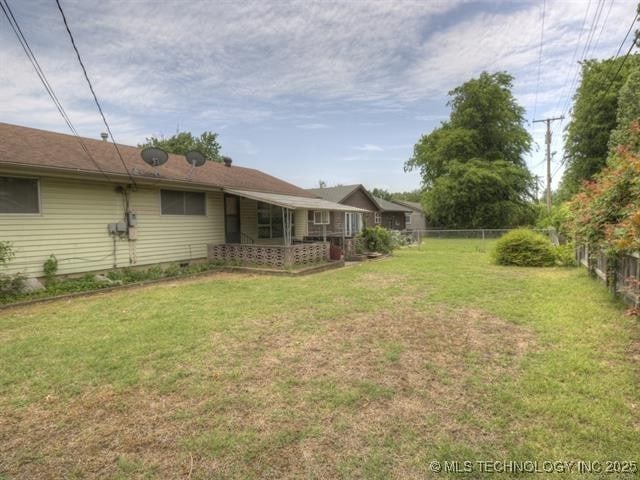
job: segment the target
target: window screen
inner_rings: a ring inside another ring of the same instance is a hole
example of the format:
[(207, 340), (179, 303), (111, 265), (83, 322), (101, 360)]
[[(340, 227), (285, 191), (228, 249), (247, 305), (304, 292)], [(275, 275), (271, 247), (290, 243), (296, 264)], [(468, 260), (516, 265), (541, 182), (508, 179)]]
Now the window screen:
[(206, 211), (205, 202), (205, 194), (201, 192), (184, 192), (185, 198), (185, 215), (205, 215)]
[(35, 179), (31, 179), (7, 177), (0, 177), (0, 213), (11, 213), (34, 214), (39, 213), (39, 200), (38, 181)]
[(161, 210), (162, 214), (177, 215), (206, 215), (206, 197), (204, 192), (190, 192), (167, 190), (161, 190)]

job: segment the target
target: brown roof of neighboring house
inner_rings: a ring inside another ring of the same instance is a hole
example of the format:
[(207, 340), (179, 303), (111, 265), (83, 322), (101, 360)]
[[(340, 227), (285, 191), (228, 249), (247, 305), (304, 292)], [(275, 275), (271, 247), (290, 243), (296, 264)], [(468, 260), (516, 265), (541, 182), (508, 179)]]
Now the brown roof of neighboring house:
[[(76, 136), (8, 124), (0, 122), (0, 166), (4, 165), (45, 169), (50, 169), (79, 174), (101, 174), (100, 169), (115, 182), (127, 174), (112, 142), (87, 138), (82, 139), (95, 161), (95, 164), (83, 150)], [(129, 171), (136, 181), (168, 181), (197, 186), (224, 187), (307, 197), (315, 197), (313, 194), (301, 188), (255, 169), (235, 166), (228, 167), (220, 163), (208, 161), (203, 166), (192, 169), (183, 156), (170, 154), (168, 162), (158, 168), (156, 173), (153, 168), (145, 163), (140, 156), (140, 148), (119, 144), (118, 147)]]

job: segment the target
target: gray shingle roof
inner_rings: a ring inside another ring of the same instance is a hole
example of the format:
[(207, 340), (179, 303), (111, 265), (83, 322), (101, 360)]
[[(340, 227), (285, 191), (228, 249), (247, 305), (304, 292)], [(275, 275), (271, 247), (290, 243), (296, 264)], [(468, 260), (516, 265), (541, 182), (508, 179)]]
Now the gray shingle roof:
[(383, 199), (378, 197), (373, 197), (380, 208), (381, 211), (386, 212), (411, 212), (411, 209), (405, 206), (392, 202)]
[(338, 203), (342, 201), (360, 187), (365, 188), (358, 184), (353, 185), (342, 185), (333, 187), (315, 188), (307, 189), (307, 191), (317, 196), (326, 200)]
[(397, 204), (406, 206), (416, 211), (423, 212), (423, 208), (421, 204), (417, 202), (413, 202), (401, 200), (394, 200), (394, 203), (398, 203)]

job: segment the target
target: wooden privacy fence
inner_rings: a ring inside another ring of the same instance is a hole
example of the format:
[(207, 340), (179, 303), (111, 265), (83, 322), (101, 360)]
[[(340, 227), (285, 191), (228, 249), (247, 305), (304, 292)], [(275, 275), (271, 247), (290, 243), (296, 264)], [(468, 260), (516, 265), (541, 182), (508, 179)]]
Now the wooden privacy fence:
[(580, 265), (585, 267), (607, 285), (611, 292), (621, 297), (628, 303), (638, 306), (640, 303), (640, 252), (635, 252), (628, 254), (620, 254), (613, 256), (608, 256), (601, 251), (591, 251), (587, 245), (581, 245), (576, 248), (576, 259)]

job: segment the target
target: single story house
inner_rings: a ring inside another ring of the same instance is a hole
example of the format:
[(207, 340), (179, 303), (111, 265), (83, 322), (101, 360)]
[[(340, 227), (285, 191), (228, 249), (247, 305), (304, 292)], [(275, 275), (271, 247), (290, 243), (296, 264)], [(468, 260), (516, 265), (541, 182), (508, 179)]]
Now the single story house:
[(373, 197), (378, 206), (380, 217), (380, 224), (386, 228), (393, 230), (403, 231), (407, 229), (407, 219), (412, 210), (405, 206), (377, 197)]
[(141, 159), (141, 149), (132, 146), (118, 145), (122, 160), (111, 142), (0, 123), (0, 240), (11, 242), (15, 253), (15, 259), (0, 270), (5, 273), (21, 273), (28, 276), (43, 276), (43, 263), (53, 254), (59, 262), (58, 274), (70, 274), (172, 262), (186, 263), (208, 258), (244, 263), (286, 266), (298, 263), (310, 263), (329, 258), (329, 244), (321, 234), (331, 216), (364, 213), (363, 209), (321, 199), (301, 188), (257, 170), (209, 161), (198, 167), (188, 164), (184, 156), (170, 154), (167, 162), (159, 166), (151, 166)]
[(405, 213), (405, 220), (406, 230), (413, 231), (425, 230), (427, 227), (426, 216), (422, 206), (420, 203), (401, 200), (393, 200), (393, 203), (410, 208), (411, 213)]
[(379, 207), (374, 198), (366, 189), (363, 185), (359, 184), (351, 185), (307, 189), (307, 191), (322, 199), (347, 206), (355, 207), (362, 210), (358, 212), (349, 212), (343, 213), (337, 212), (331, 216), (328, 226), (329, 235), (333, 237), (352, 237), (360, 233), (363, 227), (370, 227), (381, 222), (381, 218), (379, 214)]

